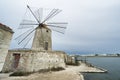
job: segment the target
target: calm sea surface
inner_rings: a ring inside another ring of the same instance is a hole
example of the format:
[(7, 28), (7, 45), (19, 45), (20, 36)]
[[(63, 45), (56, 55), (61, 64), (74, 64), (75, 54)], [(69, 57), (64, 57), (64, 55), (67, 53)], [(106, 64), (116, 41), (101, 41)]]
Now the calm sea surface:
[(84, 73), (84, 76), (85, 80), (120, 80), (120, 57), (90, 57), (92, 58), (87, 58), (88, 62), (93, 64), (94, 65), (108, 70), (108, 73)]

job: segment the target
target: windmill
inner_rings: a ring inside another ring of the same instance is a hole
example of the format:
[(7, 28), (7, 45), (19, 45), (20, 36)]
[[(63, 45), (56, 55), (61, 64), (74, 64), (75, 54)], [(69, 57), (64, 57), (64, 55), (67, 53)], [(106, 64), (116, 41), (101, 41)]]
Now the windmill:
[(49, 11), (50, 12), (46, 14), (48, 15), (42, 19), (43, 17), (43, 10), (44, 12), (43, 8), (41, 8), (34, 10), (30, 7), (27, 4), (27, 9), (30, 13), (34, 19), (35, 20), (31, 19), (33, 20), (25, 19), (24, 18), (20, 24), (19, 30), (20, 29), (24, 29), (24, 31), (26, 27), (28, 30), (21, 34), (17, 37), (14, 39), (17, 40), (19, 45), (22, 44), (24, 45), (24, 49), (28, 44), (28, 42), (29, 44), (32, 38), (32, 49), (35, 50), (52, 50), (52, 45), (51, 32), (53, 31), (64, 34), (65, 28), (66, 30), (67, 23), (65, 22), (49, 22), (50, 18), (51, 19), (59, 13), (62, 11), (58, 9), (53, 9)]

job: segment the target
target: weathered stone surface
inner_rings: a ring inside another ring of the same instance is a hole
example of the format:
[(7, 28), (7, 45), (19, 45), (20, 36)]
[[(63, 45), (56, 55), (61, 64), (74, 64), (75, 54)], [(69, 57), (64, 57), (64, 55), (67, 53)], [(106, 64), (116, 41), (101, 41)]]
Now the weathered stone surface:
[(46, 50), (51, 51), (52, 49), (52, 45), (51, 34), (51, 30), (49, 28), (48, 29), (46, 25), (43, 25), (43, 27), (39, 26), (37, 27), (35, 33), (32, 45), (32, 49), (35, 50), (41, 50), (39, 51), (43, 50)]
[[(42, 69), (49, 69), (55, 67), (61, 67), (65, 68), (65, 55), (67, 55), (63, 52), (57, 51), (41, 51), (25, 50), (13, 50), (9, 51), (9, 52), (7, 56), (3, 70), (3, 72), (8, 71), (12, 71), (16, 70), (21, 71), (31, 72), (38, 71)], [(14, 63), (14, 57), (13, 55), (15, 54), (20, 54), (20, 58), (19, 63), (17, 68), (15, 68), (13, 67)]]
[(5, 60), (5, 59), (7, 55), (10, 43), (12, 36), (13, 32), (12, 29), (11, 29), (8, 27), (0, 23), (0, 72), (2, 70)]

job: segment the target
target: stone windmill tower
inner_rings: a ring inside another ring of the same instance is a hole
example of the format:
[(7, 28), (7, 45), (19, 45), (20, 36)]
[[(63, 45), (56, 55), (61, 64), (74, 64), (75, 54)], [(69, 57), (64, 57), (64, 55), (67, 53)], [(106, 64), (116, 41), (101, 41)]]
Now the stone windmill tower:
[[(48, 22), (48, 21), (62, 11), (58, 9), (52, 9), (44, 19), (42, 21), (43, 15), (43, 11), (45, 11), (41, 8), (34, 10), (30, 7), (27, 4), (27, 8), (30, 13), (29, 15), (32, 15), (33, 18), (31, 20), (27, 19), (23, 19), (23, 20), (20, 25), (19, 29), (23, 29), (27, 28), (28, 30), (20, 35), (16, 38), (14, 39), (18, 40), (18, 44), (23, 44), (25, 49), (25, 47), (26, 47), (31, 40), (32, 38), (32, 50), (50, 50), (48, 51), (52, 50), (52, 42), (51, 35), (52, 31), (55, 31), (59, 33), (63, 33), (64, 35), (64, 30), (66, 29), (67, 23), (63, 22)], [(28, 29), (29, 28), (31, 29)]]
[(45, 24), (41, 24), (43, 25), (39, 25), (36, 29), (35, 34), (33, 41), (32, 48), (34, 50), (52, 50), (52, 46), (51, 35), (51, 31)]

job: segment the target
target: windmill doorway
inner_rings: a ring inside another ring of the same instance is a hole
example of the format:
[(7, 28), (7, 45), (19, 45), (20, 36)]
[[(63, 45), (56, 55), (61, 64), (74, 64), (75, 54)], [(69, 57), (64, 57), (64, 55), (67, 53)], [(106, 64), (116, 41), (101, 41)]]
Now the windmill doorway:
[(45, 42), (45, 50), (48, 50), (48, 42)]
[(14, 59), (13, 62), (13, 67), (15, 70), (18, 66), (20, 58), (20, 54), (13, 54)]

